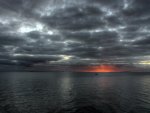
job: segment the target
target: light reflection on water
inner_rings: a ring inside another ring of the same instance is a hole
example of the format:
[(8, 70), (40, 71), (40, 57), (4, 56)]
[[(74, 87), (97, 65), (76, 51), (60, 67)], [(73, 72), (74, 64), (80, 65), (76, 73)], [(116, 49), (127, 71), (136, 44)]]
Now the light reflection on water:
[(49, 73), (21, 73), (1, 73), (0, 80), (0, 112), (5, 113), (140, 113), (150, 113), (150, 76), (144, 73), (136, 75), (136, 73), (122, 73), (114, 74), (116, 73), (103, 74), (103, 73), (96, 75), (93, 73), (57, 73), (53, 72)]

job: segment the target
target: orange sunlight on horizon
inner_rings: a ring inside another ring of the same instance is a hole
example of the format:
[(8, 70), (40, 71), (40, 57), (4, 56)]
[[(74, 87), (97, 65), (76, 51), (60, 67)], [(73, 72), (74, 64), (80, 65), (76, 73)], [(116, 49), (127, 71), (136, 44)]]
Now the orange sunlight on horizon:
[(84, 70), (81, 71), (85, 72), (123, 72), (123, 70), (115, 66), (109, 65), (102, 65), (98, 66), (91, 66), (87, 68)]

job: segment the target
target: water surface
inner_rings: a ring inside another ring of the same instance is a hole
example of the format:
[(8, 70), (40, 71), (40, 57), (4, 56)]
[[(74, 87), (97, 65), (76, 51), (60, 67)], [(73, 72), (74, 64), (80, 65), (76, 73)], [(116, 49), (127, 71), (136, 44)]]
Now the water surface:
[(149, 73), (101, 73), (97, 74), (93, 73), (74, 73), (44, 72), (12, 72), (6, 73), (8, 72), (2, 73), (1, 71), (0, 76), (0, 113), (150, 113), (150, 78)]

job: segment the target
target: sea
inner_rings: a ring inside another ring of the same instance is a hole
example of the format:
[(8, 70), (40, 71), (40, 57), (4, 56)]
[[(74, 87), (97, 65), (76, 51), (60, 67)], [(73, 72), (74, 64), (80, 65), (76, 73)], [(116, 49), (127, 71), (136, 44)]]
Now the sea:
[(150, 113), (150, 73), (128, 73), (127, 72), (121, 73), (91, 73), (69, 72), (0, 72), (0, 113)]

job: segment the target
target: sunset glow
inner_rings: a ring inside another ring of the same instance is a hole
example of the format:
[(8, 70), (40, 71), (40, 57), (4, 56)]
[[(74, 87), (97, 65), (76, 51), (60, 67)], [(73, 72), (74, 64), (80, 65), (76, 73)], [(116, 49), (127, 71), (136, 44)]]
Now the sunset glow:
[(82, 71), (85, 72), (121, 72), (125, 71), (115, 66), (107, 65), (101, 65), (99, 66), (91, 66), (84, 70)]

